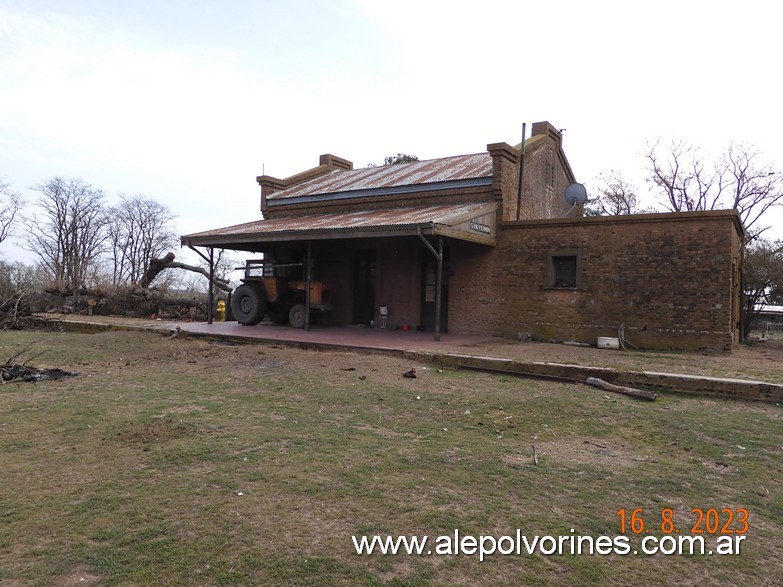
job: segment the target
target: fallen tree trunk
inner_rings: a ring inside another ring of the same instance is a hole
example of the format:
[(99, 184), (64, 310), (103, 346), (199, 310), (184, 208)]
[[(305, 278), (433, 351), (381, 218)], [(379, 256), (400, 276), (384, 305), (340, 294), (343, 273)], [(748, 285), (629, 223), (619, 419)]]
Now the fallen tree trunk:
[[(209, 279), (210, 275), (208, 271), (201, 267), (190, 265), (183, 263), (174, 261), (175, 257), (173, 253), (169, 252), (165, 257), (158, 259), (152, 259), (148, 267), (140, 284), (142, 288), (147, 289), (159, 274), (165, 269), (176, 268), (198, 273)], [(227, 280), (214, 277), (214, 285), (226, 292), (231, 292), (232, 290)]]
[(655, 393), (651, 391), (637, 389), (611, 384), (601, 379), (592, 377), (588, 377), (585, 382), (588, 385), (599, 388), (606, 391), (622, 394), (639, 399), (643, 399), (649, 401), (655, 401), (656, 397)]

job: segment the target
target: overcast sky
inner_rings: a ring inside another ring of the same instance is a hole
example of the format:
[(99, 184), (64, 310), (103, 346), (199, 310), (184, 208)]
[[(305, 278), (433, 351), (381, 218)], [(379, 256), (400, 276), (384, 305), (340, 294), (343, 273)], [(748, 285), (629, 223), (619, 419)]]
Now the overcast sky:
[[(118, 194), (143, 194), (164, 203), (177, 215), (176, 228), (182, 234), (260, 219), (257, 174), (284, 177), (315, 166), (321, 153), (334, 153), (361, 167), (402, 151), (424, 159), (485, 151), (488, 142), (520, 142), (522, 124), (546, 119), (564, 130), (564, 148), (578, 180), (590, 189), (599, 173), (615, 169), (636, 181), (646, 164), (641, 154), (647, 141), (681, 139), (717, 153), (732, 140), (755, 144), (776, 167), (783, 161), (783, 117), (780, 112), (780, 36), (783, 8), (773, 2), (673, 1), (483, 1), (263, 0), (0, 0), (0, 176), (31, 201), (37, 194), (28, 188), (55, 176), (80, 177), (116, 200)], [(25, 255), (9, 240), (0, 247), (0, 257), (13, 260)]]

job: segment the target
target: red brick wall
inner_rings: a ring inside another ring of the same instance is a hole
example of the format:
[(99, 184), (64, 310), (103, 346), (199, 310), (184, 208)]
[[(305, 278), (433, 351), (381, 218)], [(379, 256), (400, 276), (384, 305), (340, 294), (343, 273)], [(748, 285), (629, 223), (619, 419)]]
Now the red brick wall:
[(389, 308), (388, 328), (393, 329), (406, 323), (412, 329), (419, 325), (421, 300), (421, 262), (423, 246), (417, 237), (401, 238), (349, 239), (319, 242), (313, 249), (314, 279), (327, 282), (331, 287), (331, 300), (333, 309), (328, 322), (335, 325), (348, 325), (353, 323), (354, 285), (354, 272), (353, 261), (356, 250), (375, 250), (376, 258), (375, 320), (378, 325), (378, 306), (385, 305)]
[[(641, 348), (730, 349), (737, 341), (737, 290), (731, 262), (739, 259), (739, 237), (733, 212), (713, 212), (527, 221), (505, 223), (500, 231), (496, 248), (446, 238), (449, 254), (449, 331), (515, 338), (518, 332), (531, 332), (537, 339), (574, 340), (594, 344), (599, 336), (616, 337), (619, 326), (624, 323), (627, 340)], [(318, 242), (313, 248), (314, 278), (330, 283), (333, 309), (329, 324), (346, 325), (353, 323), (353, 260), (356, 250), (373, 249), (376, 255), (376, 306), (388, 305), (390, 330), (407, 323), (412, 329), (420, 323), (422, 287), (422, 262), (429, 253), (415, 236), (406, 237), (348, 239)], [(575, 254), (579, 259), (579, 281), (577, 289), (556, 289), (549, 284), (552, 253)], [(278, 261), (289, 261), (290, 249), (306, 250), (304, 243), (279, 244)]]
[(378, 275), (376, 293), (376, 306), (385, 305), (389, 308), (388, 328), (396, 328), (402, 325), (408, 325), (412, 329), (420, 323), (422, 276), (422, 244), (415, 236), (405, 239), (387, 239), (385, 244), (378, 249)]
[[(521, 219), (526, 220), (564, 217), (571, 207), (564, 199), (564, 193), (571, 180), (559, 159), (558, 145), (551, 139), (543, 145), (525, 154)], [(554, 175), (553, 187), (546, 186), (547, 163), (553, 167)], [(506, 218), (512, 220), (515, 218)]]
[[(530, 332), (539, 339), (572, 340), (593, 343), (599, 335), (616, 337), (619, 326), (624, 323), (627, 340), (642, 348), (729, 349), (737, 342), (737, 331), (732, 319), (732, 305), (737, 302), (732, 275), (732, 260), (739, 257), (739, 237), (733, 212), (706, 213), (667, 214), (508, 223), (501, 230), (497, 247), (490, 249), (465, 244), (456, 245), (450, 295), (449, 324), (453, 331), (514, 337), (519, 332)], [(551, 254), (559, 251), (577, 252), (580, 262), (580, 285), (575, 291), (549, 288)]]

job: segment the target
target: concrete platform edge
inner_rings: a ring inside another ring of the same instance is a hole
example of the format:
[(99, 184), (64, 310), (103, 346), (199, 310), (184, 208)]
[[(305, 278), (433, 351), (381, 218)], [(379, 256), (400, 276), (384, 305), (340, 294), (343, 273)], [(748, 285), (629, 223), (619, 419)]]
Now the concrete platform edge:
[[(228, 341), (245, 344), (273, 344), (303, 348), (317, 348), (357, 352), (391, 354), (455, 369), (470, 369), (491, 372), (500, 372), (526, 377), (554, 380), (583, 384), (588, 377), (596, 377), (613, 384), (651, 389), (657, 392), (689, 393), (749, 401), (783, 402), (783, 385), (763, 382), (652, 372), (625, 371), (606, 368), (543, 362), (521, 362), (511, 359), (393, 348), (373, 347), (315, 341), (297, 341), (258, 337), (246, 337), (189, 331), (185, 331), (186, 336)], [(65, 331), (84, 332), (109, 330), (148, 331), (167, 333), (174, 331), (176, 327), (168, 323), (145, 322), (138, 324), (106, 324), (87, 320), (77, 321), (53, 320)]]

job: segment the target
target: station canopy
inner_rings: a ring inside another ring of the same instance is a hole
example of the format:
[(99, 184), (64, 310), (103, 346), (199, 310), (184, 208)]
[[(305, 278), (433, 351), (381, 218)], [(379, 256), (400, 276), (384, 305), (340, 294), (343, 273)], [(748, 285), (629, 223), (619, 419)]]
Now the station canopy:
[(337, 213), (311, 214), (300, 216), (267, 219), (181, 236), (183, 246), (222, 248), (237, 250), (255, 251), (265, 244), (292, 241), (312, 241), (338, 239), (398, 237), (403, 236), (440, 236), (463, 240), (489, 246), (496, 245), (496, 222), (497, 204), (493, 202), (472, 203), (419, 206)]

